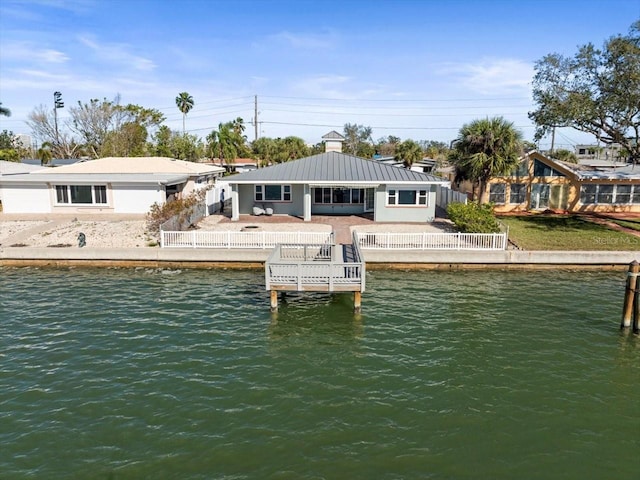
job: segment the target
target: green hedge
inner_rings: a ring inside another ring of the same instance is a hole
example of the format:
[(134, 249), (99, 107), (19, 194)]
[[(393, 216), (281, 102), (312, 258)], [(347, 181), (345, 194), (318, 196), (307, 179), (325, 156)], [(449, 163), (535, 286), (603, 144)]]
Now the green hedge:
[(500, 229), (499, 225), (493, 213), (493, 208), (492, 204), (481, 204), (470, 202), (466, 204), (460, 203), (452, 203), (447, 206), (447, 213), (449, 218), (462, 233), (498, 233)]

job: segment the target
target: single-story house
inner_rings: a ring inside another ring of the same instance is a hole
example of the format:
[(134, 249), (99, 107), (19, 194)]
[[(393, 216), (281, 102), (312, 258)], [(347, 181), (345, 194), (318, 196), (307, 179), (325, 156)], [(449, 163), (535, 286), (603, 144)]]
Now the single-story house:
[(590, 166), (563, 162), (549, 158), (533, 150), (523, 157), (519, 165), (510, 175), (491, 179), (489, 187), (490, 201), (494, 203), (496, 213), (552, 209), (574, 213), (583, 212), (606, 213), (640, 213), (640, 166), (628, 164)]
[(449, 187), (450, 182), (435, 176), (402, 168), (398, 168), (375, 161), (345, 154), (334, 150), (224, 178), (231, 189), (232, 220), (237, 221), (241, 214), (254, 214), (254, 207), (272, 214), (298, 216), (309, 222), (313, 215), (353, 215), (372, 213), (375, 221), (431, 222), (435, 217), (436, 191), (439, 186)]
[(24, 174), (0, 176), (0, 184), (3, 194), (3, 211), (7, 213), (146, 213), (154, 203), (160, 204), (211, 184), (224, 173), (224, 169), (216, 166), (184, 161), (163, 157), (109, 157), (100, 159), (84, 161), (61, 167), (47, 168)]
[[(32, 165), (19, 162), (13, 162), (2, 160), (0, 160), (0, 177), (4, 175), (11, 175), (24, 174), (42, 169), (41, 165)], [(2, 189), (0, 186), (0, 202), (2, 202)]]

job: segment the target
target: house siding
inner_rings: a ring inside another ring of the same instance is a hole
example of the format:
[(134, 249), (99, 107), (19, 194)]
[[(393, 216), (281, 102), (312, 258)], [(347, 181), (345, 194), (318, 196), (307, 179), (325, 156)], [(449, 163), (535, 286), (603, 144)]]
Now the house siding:
[(3, 213), (52, 213), (49, 188), (44, 184), (40, 185), (28, 184), (7, 184), (3, 185)]
[(155, 185), (114, 185), (112, 191), (113, 202), (112, 207), (114, 213), (147, 213), (153, 204), (157, 203), (161, 204), (165, 203), (165, 192), (164, 187)]
[(431, 185), (428, 194), (427, 206), (405, 206), (399, 205), (387, 206), (387, 190), (390, 188), (396, 188), (401, 189), (406, 187), (399, 187), (382, 185), (376, 190), (375, 197), (375, 207), (374, 220), (377, 222), (430, 222), (434, 220), (435, 216), (436, 194), (436, 185)]

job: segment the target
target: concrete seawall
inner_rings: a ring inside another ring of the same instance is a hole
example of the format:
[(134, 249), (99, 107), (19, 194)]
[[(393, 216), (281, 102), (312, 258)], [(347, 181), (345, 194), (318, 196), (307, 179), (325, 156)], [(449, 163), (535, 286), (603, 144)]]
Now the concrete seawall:
[[(73, 247), (63, 248), (7, 247), (0, 249), (0, 266), (112, 266), (133, 267), (137, 266), (195, 268), (262, 268), (272, 249), (171, 249), (149, 248), (81, 248)], [(631, 261), (640, 259), (640, 252), (634, 251), (520, 251), (516, 250), (498, 251), (420, 251), (364, 250), (363, 254), (368, 268), (438, 269), (491, 268), (550, 268), (555, 267), (572, 268), (625, 268)]]

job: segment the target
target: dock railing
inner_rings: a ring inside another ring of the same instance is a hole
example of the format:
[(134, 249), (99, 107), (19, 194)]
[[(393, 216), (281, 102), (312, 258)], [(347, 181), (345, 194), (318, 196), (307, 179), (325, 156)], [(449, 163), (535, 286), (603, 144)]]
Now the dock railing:
[(265, 262), (265, 282), (266, 290), (325, 291), (355, 291), (364, 292), (365, 286), (365, 264), (360, 254), (357, 245), (336, 245), (332, 243), (314, 244), (278, 244)]
[(420, 233), (354, 232), (354, 242), (362, 249), (422, 250), (505, 250), (507, 246), (507, 233), (482, 234), (478, 233), (436, 233), (426, 232)]
[(260, 231), (256, 232), (238, 231), (207, 231), (201, 230), (179, 231), (160, 231), (161, 248), (200, 248), (233, 249), (272, 249), (278, 244), (290, 243), (295, 244), (316, 244), (333, 243), (334, 239), (332, 232), (278, 232)]

